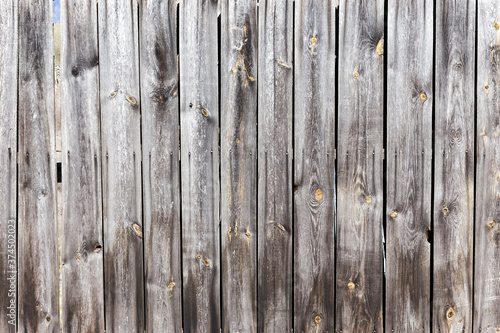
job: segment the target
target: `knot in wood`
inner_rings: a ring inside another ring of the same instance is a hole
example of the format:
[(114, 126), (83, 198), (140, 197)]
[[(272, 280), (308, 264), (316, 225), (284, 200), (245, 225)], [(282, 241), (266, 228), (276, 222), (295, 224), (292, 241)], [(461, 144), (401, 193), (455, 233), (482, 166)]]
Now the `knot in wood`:
[(349, 282), (348, 284), (348, 288), (349, 290), (353, 290), (355, 288), (355, 284), (353, 282)]
[(492, 221), (489, 222), (488, 225), (490, 228), (494, 227), (496, 223), (492, 220)]
[(323, 191), (322, 193), (321, 189), (318, 188), (315, 192), (315, 196), (316, 200), (321, 201), (323, 198)]
[(320, 316), (318, 315), (316, 316), (315, 316), (314, 320), (316, 324), (320, 324), (322, 320)]
[(372, 201), (372, 198), (369, 196), (365, 198), (365, 203), (368, 205), (370, 205)]
[(142, 230), (141, 226), (140, 226), (136, 223), (133, 224), (133, 229), (138, 236), (141, 237), (142, 237)]
[(421, 92), (420, 94), (420, 98), (424, 103), (427, 99), (427, 97), (425, 93), (426, 92)]
[(390, 216), (392, 217), (390, 218), (394, 218), (393, 219), (397, 217), (398, 215), (399, 214), (395, 211), (393, 211)]
[(495, 29), (498, 30), (500, 29), (500, 23), (497, 21), (495, 21), (494, 26)]

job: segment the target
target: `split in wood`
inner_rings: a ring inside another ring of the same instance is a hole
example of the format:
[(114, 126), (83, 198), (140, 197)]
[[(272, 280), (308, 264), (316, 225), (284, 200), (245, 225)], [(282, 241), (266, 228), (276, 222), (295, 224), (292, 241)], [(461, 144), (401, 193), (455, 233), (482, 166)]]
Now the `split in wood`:
[(285, 63), (276, 59), (275, 58), (275, 62), (279, 65), (287, 69), (291, 69), (291, 67)]

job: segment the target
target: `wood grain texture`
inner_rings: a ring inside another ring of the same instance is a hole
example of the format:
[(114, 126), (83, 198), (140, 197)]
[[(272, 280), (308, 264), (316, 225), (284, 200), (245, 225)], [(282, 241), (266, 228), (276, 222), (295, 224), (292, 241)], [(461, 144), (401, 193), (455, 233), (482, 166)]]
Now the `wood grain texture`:
[(104, 304), (102, 216), (101, 172), (99, 88), (97, 4), (86, 0), (66, 1), (61, 4), (62, 41), (61, 46), (61, 76), (60, 80), (62, 117), (61, 127), (62, 131), (62, 198), (63, 202), (62, 235), (62, 329), (66, 332), (98, 332), (104, 330)]
[(292, 314), (292, 234), (292, 120), (293, 110), (292, 105), (293, 51), (293, 2), (286, 0), (262, 0), (259, 4), (258, 78), (258, 249), (258, 332), (287, 332), (292, 330), (293, 321)]
[(144, 204), (144, 228), (146, 315), (146, 332), (182, 332), (181, 279), (182, 272), (180, 240), (180, 203), (179, 162), (178, 152), (179, 146), (179, 125), (176, 14), (177, 7), (175, 0), (149, 1), (142, 0), (139, 6), (139, 27), (142, 109), (143, 178)]
[(386, 213), (387, 219), (386, 270), (386, 318), (385, 329), (397, 332), (430, 331), (430, 244), (427, 239), (431, 216), (432, 109), (433, 100), (432, 83), (433, 57), (433, 1), (425, 0), (409, 1), (390, 0), (388, 4), (387, 101), (387, 202)]
[(334, 332), (335, 290), (334, 274), (335, 270), (335, 162), (334, 158), (335, 138), (335, 3), (331, 1), (299, 0), (295, 2), (295, 32), (294, 45), (295, 49), (294, 86), (295, 111), (294, 164), (294, 273), (294, 330), (300, 332)]
[(52, 3), (48, 1), (30, 1), (24, 0), (19, 2), (19, 178), (19, 230), (18, 234), (19, 290), (19, 322), (18, 330), (22, 332), (59, 332), (59, 267), (56, 212), (56, 183), (53, 59), (52, 18)]
[(143, 248), (142, 229), (140, 111), (138, 46), (137, 1), (101, 0), (98, 5), (101, 122), (104, 243), (105, 299), (105, 327), (108, 332), (142, 332), (144, 328)]
[(255, 332), (257, 328), (256, 230), (257, 208), (256, 198), (257, 192), (257, 135), (256, 131), (257, 103), (257, 0), (241, 0), (237, 2), (230, 0), (221, 1), (221, 233), (221, 276), (223, 289), (222, 310), (222, 331), (227, 332)]
[(339, 9), (340, 28), (339, 35), (339, 77), (338, 144), (337, 157), (338, 171), (337, 234), (336, 331), (349, 332), (383, 332), (383, 280), (384, 276), (383, 255), (383, 138), (384, 134), (383, 111), (384, 34), (384, 1), (361, 1), (341, 1)]
[(219, 162), (218, 143), (219, 137), (218, 72), (217, 1), (209, 0), (200, 1), (194, 0), (180, 1), (180, 81), (186, 83), (181, 85), (180, 115), (181, 119), (181, 171), (182, 217), (183, 273), (183, 298), (184, 332), (218, 332), (220, 328), (220, 269), (219, 218)]
[(16, 244), (17, 236), (17, 213), (16, 209), (17, 167), (16, 155), (17, 149), (17, 99), (18, 47), (18, 1), (10, 0), (0, 2), (0, 51), (0, 102), (0, 152), (0, 242), (1, 246), (0, 251), (0, 332), (16, 332), (17, 318), (17, 301), (16, 297), (17, 279), (17, 248)]
[(473, 332), (497, 333), (500, 329), (500, 313), (498, 303), (500, 296), (500, 263), (498, 259), (500, 255), (500, 68), (500, 2), (482, 0), (478, 0), (477, 30), (477, 91), (476, 164), (476, 197), (475, 220), (475, 238), (474, 297)]
[(433, 332), (472, 332), (473, 227), (474, 223), (474, 98), (475, 56), (475, 34), (476, 2), (472, 0), (457, 3), (452, 1), (438, 0), (436, 6), (435, 104), (434, 187), (434, 203), (433, 208), (434, 222), (433, 235), (434, 251), (433, 290)]

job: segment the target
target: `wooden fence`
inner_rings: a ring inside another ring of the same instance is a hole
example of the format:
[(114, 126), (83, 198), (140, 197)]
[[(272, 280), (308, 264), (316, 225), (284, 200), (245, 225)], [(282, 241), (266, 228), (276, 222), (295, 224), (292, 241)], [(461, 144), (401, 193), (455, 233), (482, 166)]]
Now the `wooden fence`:
[[(292, 332), (500, 332), (500, 2), (496, 0), (259, 0), (62, 0), (60, 57), (55, 58), (51, 0), (1, 0), (0, 5), (0, 332)], [(54, 86), (54, 59), (60, 63), (60, 74)]]

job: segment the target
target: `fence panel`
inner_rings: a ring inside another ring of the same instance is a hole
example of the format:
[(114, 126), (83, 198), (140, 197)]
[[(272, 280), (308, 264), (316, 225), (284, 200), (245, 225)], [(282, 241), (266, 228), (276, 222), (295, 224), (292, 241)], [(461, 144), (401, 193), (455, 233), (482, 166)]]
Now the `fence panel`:
[[(19, 184), (18, 189), (19, 229), (18, 234), (19, 292), (19, 332), (32, 331), (59, 332), (59, 267), (56, 210), (55, 120), (54, 105), (53, 56), (52, 21), (52, 7), (50, 1), (28, 1), (24, 0), (19, 2), (19, 159)], [(8, 84), (14, 86), (14, 81)]]
[(434, 180), (433, 233), (434, 258), (433, 279), (433, 331), (458, 332), (472, 332), (473, 221), (474, 215), (474, 93), (475, 55), (475, 1), (471, 0), (460, 4), (444, 0), (439, 0), (436, 4), (435, 110)]
[(62, 272), (62, 329), (67, 332), (80, 331), (100, 332), (104, 330), (104, 304), (102, 214), (100, 130), (99, 95), (99, 67), (97, 15), (97, 5), (93, 2), (81, 1), (65, 1), (62, 5), (61, 85), (62, 115), (62, 161), (63, 165), (62, 188), (63, 211), (61, 240)]
[(221, 82), (221, 247), (222, 308), (222, 328), (224, 332), (254, 332), (257, 328), (257, 314), (256, 263), (257, 248), (256, 244), (257, 194), (257, 135), (256, 131), (257, 105), (257, 0), (241, 0), (237, 2), (228, 0), (221, 2), (221, 62), (220, 66)]
[(390, 0), (388, 4), (387, 102), (387, 165), (386, 248), (387, 262), (386, 301), (386, 330), (408, 332), (418, 330), (429, 331), (431, 302), (430, 295), (430, 244), (427, 239), (431, 225), (431, 203), (432, 115), (433, 93), (432, 77), (433, 69), (433, 1), (422, 0), (410, 2), (395, 0)]
[(180, 220), (179, 137), (178, 77), (177, 62), (177, 6), (174, 0), (164, 1), (140, 1), (139, 10), (140, 70), (141, 77), (142, 149), (143, 169), (144, 223), (145, 292), (146, 332), (182, 332), (181, 276), (182, 272), (181, 260), (180, 233), (181, 229)]
[(219, 135), (218, 66), (217, 1), (184, 0), (180, 2), (180, 66), (181, 98), (180, 110), (181, 124), (181, 172), (183, 271), (183, 290), (184, 330), (188, 332), (214, 332), (220, 330), (220, 272), (219, 215)]
[(474, 275), (474, 307), (473, 328), (474, 332), (480, 331), (490, 333), (500, 330), (500, 311), (497, 303), (500, 298), (500, 260), (500, 203), (500, 132), (498, 128), (500, 120), (500, 2), (494, 1), (478, 0), (477, 27), (477, 74), (476, 78), (477, 110), (476, 137), (476, 186), (475, 231), (474, 254), (475, 258)]
[(103, 0), (98, 2), (100, 86), (102, 157), (103, 209), (104, 233), (105, 308), (106, 330), (112, 332), (138, 332), (144, 329), (143, 247), (141, 159), (139, 70), (138, 61), (138, 44), (137, 1)]
[(383, 182), (384, 112), (383, 106), (384, 88), (384, 1), (359, 2), (355, 1), (342, 1), (340, 5), (339, 58), (338, 91), (339, 96), (338, 125), (338, 149), (337, 156), (338, 172), (337, 275), (336, 285), (337, 301), (336, 331), (351, 332), (383, 331), (383, 281), (384, 277), (383, 248), (383, 236), (384, 186)]
[(295, 113), (294, 122), (294, 245), (293, 249), (294, 289), (294, 329), (299, 332), (334, 331), (335, 287), (335, 135), (335, 43), (336, 34), (335, 2), (327, 1), (301, 0), (295, 2), (295, 32), (294, 45), (295, 49), (294, 98)]
[(17, 163), (16, 159), (17, 149), (17, 99), (18, 47), (18, 1), (9, 0), (0, 2), (0, 49), (0, 107), (0, 219), (0, 245), (0, 331), (8, 333), (16, 332), (17, 318), (17, 272), (17, 210), (16, 206), (17, 176)]
[(258, 332), (273, 332), (291, 331), (292, 327), (292, 234), (292, 123), (293, 105), (292, 101), (293, 57), (293, 3), (286, 0), (265, 0), (259, 2), (259, 25), (258, 60), (259, 64), (258, 97), (258, 265)]

